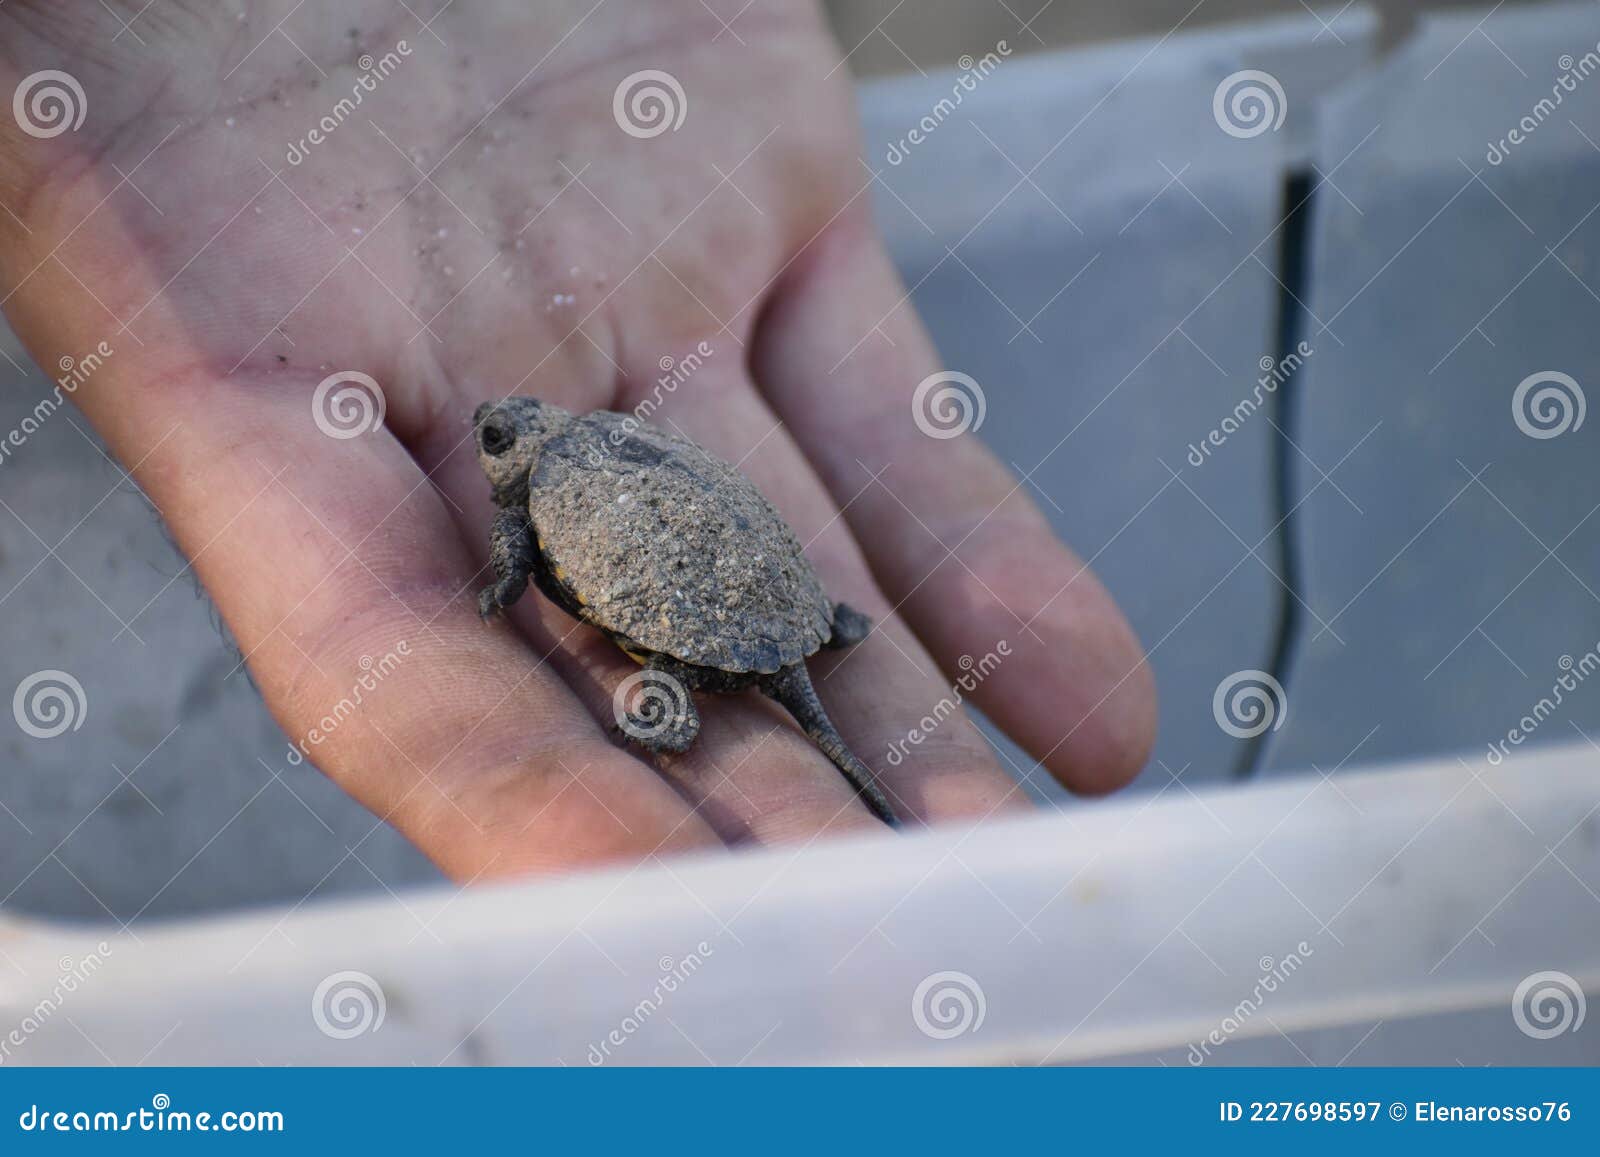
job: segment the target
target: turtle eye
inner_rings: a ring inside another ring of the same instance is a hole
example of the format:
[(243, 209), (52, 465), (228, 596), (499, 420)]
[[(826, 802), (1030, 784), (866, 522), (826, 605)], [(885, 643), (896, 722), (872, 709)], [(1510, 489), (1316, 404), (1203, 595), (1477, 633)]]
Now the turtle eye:
[(511, 431), (499, 423), (490, 423), (483, 426), (480, 435), (481, 446), (484, 452), (492, 456), (500, 456), (510, 450), (515, 443), (515, 438)]

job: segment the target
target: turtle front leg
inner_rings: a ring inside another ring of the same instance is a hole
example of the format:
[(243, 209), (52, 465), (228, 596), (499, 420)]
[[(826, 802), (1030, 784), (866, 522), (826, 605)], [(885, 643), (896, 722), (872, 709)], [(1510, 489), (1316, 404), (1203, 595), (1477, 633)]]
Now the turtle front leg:
[(479, 593), (479, 616), (487, 620), (516, 602), (524, 592), (537, 565), (536, 550), (531, 523), (522, 511), (502, 508), (493, 521), (490, 534), (490, 560), (497, 582)]

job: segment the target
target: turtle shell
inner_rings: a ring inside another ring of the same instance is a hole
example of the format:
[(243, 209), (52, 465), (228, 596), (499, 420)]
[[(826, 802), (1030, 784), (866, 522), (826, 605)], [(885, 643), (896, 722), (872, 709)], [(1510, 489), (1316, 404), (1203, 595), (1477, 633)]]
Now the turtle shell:
[(692, 442), (626, 415), (600, 411), (575, 419), (541, 446), (530, 476), (529, 511), (543, 558), (555, 579), (581, 607), (582, 617), (628, 643), (692, 664), (730, 672), (772, 673), (817, 651), (832, 635), (832, 606), (792, 530), (748, 479)]

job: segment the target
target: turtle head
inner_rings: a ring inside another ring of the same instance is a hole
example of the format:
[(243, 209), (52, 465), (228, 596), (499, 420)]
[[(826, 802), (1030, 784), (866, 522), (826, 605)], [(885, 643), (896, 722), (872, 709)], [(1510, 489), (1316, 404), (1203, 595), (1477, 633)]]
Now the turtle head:
[(496, 501), (502, 505), (526, 504), (529, 475), (540, 447), (572, 420), (573, 415), (564, 409), (531, 397), (517, 396), (480, 405), (474, 413), (475, 438), (479, 463), (493, 488)]

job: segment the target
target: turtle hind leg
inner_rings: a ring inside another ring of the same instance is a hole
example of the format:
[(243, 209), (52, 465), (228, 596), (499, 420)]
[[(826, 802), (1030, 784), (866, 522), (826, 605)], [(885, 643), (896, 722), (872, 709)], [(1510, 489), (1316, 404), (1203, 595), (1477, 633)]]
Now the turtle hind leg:
[(618, 686), (613, 702), (617, 726), (628, 739), (657, 754), (681, 754), (692, 746), (700, 732), (700, 719), (690, 693), (695, 684), (689, 673), (676, 665), (646, 660), (640, 671), (631, 674)]
[(835, 604), (833, 614), (832, 636), (826, 645), (828, 649), (839, 650), (851, 647), (865, 640), (873, 628), (872, 620), (868, 616), (842, 602)]
[(851, 752), (827, 715), (812, 684), (803, 661), (760, 679), (759, 686), (762, 692), (781, 704), (856, 790), (863, 802), (876, 817), (890, 827), (900, 827), (899, 822), (877, 783), (873, 772)]

